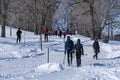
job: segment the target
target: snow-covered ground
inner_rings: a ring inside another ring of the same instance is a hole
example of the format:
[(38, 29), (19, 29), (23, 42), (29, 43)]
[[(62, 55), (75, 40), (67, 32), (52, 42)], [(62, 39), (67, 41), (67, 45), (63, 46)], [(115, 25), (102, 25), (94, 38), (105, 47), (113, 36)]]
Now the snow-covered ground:
[[(37, 36), (30, 32), (22, 31), (22, 43), (18, 44), (16, 44), (16, 29), (12, 29), (12, 36), (10, 36), (9, 31), (10, 33), (9, 27), (7, 27), (6, 34), (6, 38), (1, 38), (0, 36), (0, 80), (120, 80), (120, 42), (115, 41), (111, 41), (109, 42), (111, 43), (107, 44), (100, 42), (100, 47), (99, 60), (97, 60), (93, 59), (94, 51), (93, 53), (92, 45), (93, 41), (86, 37), (78, 35), (75, 35), (71, 36), (71, 38), (74, 42), (75, 43), (78, 38), (80, 38), (84, 48), (84, 53), (88, 55), (86, 55), (82, 56), (82, 63), (81, 67), (76, 67), (76, 61), (75, 57), (74, 57), (72, 66), (68, 66), (66, 60), (65, 64), (63, 64), (64, 54), (64, 42), (63, 38), (59, 39), (61, 38), (54, 36), (49, 36), (49, 42), (43, 42), (43, 50), (40, 49), (40, 44), (39, 35)], [(49, 48), (49, 52), (50, 58), (49, 63), (47, 63), (48, 52), (48, 48)]]

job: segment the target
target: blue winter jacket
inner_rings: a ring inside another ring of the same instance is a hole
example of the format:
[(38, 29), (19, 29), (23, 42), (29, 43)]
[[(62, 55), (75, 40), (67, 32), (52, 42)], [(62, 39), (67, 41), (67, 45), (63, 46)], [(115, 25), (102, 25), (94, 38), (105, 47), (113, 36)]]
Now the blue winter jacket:
[(69, 51), (73, 50), (74, 44), (75, 43), (71, 40), (70, 39), (70, 44), (72, 45), (68, 46), (67, 44), (67, 40), (65, 43), (65, 51)]

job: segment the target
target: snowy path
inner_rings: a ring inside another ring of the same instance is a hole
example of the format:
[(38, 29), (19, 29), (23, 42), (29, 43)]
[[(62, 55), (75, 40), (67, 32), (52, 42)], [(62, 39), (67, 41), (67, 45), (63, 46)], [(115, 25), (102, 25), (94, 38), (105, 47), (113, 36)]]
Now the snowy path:
[[(78, 68), (76, 66), (76, 62), (75, 58), (74, 58), (72, 67), (67, 66), (67, 61), (65, 65), (62, 64), (63, 60), (64, 52), (64, 44), (63, 39), (58, 38), (60, 37), (50, 36), (49, 39), (50, 37), (48, 44), (47, 42), (43, 42), (43, 51), (40, 50), (39, 45), (40, 45), (39, 40), (39, 36), (36, 36), (32, 34), (27, 34), (26, 40), (24, 45), (24, 43), (24, 40), (22, 40), (23, 43), (19, 44), (16, 44), (15, 41), (16, 41), (14, 36), (13, 38), (8, 37), (4, 39), (5, 38), (0, 38), (0, 62), (0, 80), (119, 80), (120, 78), (120, 66), (120, 49), (118, 44), (111, 43), (111, 45), (100, 43), (101, 47), (101, 51), (99, 54), (99, 60), (96, 60), (92, 57), (94, 54), (92, 47), (92, 41), (89, 39), (85, 37), (76, 35), (71, 37), (76, 43), (77, 38), (80, 38), (82, 43), (83, 43), (85, 54), (87, 54), (87, 57), (86, 55), (82, 56), (82, 66)], [(53, 63), (52, 67), (53, 72), (49, 72), (49, 70), (52, 71), (49, 68), (51, 64), (47, 64), (49, 66), (47, 67), (44, 64), (48, 63), (47, 62), (47, 51), (48, 47), (50, 50), (50, 63)], [(48, 71), (40, 72), (42, 68), (38, 69), (37, 68), (42, 65), (44, 66), (42, 67), (48, 68)], [(60, 64), (57, 69), (55, 65), (58, 65), (56, 64)], [(54, 71), (53, 67), (54, 68), (57, 70)], [(115, 54), (113, 57), (113, 53)], [(63, 67), (61, 68), (60, 66), (61, 66)]]

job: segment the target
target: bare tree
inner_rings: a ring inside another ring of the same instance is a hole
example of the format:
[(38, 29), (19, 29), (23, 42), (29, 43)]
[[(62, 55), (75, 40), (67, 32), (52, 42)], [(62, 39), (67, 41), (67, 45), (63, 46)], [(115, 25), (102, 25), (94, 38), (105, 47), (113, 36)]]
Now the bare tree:
[(0, 0), (0, 12), (1, 18), (2, 28), (1, 33), (1, 37), (6, 37), (5, 34), (5, 28), (7, 16), (9, 3), (9, 0)]
[(42, 50), (42, 30), (44, 25), (48, 26), (49, 29), (51, 29), (52, 21), (52, 17), (54, 14), (54, 13), (59, 5), (58, 6), (59, 2), (60, 1), (54, 0), (28, 0), (30, 1), (26, 0), (23, 0), (26, 6), (27, 7), (30, 14), (32, 20), (34, 24), (34, 28), (35, 26), (34, 30), (35, 34), (39, 34), (40, 33), (41, 48)]
[(35, 34), (37, 34), (41, 31), (42, 27), (42, 26), (46, 25), (50, 27), (48, 28), (51, 29), (52, 21), (52, 17), (54, 14), (54, 13), (59, 5), (58, 6), (59, 2), (60, 1), (54, 0), (36, 0), (32, 1), (34, 0), (30, 0), (28, 1), (24, 0), (25, 3), (28, 9), (31, 14), (32, 19), (35, 25)]
[[(76, 25), (77, 22), (80, 26), (78, 27), (82, 27), (85, 26), (81, 24), (83, 24), (87, 25), (86, 28), (82, 28), (87, 30), (85, 30), (85, 32), (90, 34), (91, 39), (95, 39), (96, 37), (100, 39), (101, 37), (102, 30), (107, 26), (105, 25), (111, 24), (110, 22), (114, 23), (115, 19), (115, 16), (119, 16), (116, 14), (118, 14), (118, 10), (116, 10), (115, 9), (115, 8), (114, 4), (115, 6), (117, 2), (117, 5), (119, 1), (115, 0), (73, 0), (76, 1), (77, 5), (76, 3), (77, 8), (76, 6), (77, 9), (73, 9), (77, 11), (77, 12), (74, 12), (73, 13), (73, 21)], [(114, 9), (116, 12), (116, 13), (112, 11), (114, 11)], [(84, 31), (83, 29), (81, 32)], [(78, 14), (78, 10), (79, 12)], [(110, 21), (111, 20), (113, 21)], [(81, 22), (78, 22), (79, 21)]]

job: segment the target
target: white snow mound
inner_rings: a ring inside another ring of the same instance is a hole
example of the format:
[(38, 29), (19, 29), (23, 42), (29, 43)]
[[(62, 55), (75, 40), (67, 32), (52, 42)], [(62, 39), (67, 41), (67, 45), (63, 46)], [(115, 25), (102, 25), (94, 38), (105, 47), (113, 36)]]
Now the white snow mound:
[(48, 64), (44, 64), (37, 67), (35, 71), (37, 72), (44, 73), (49, 73), (63, 70), (64, 69), (62, 65), (63, 64), (53, 63), (46, 63)]

